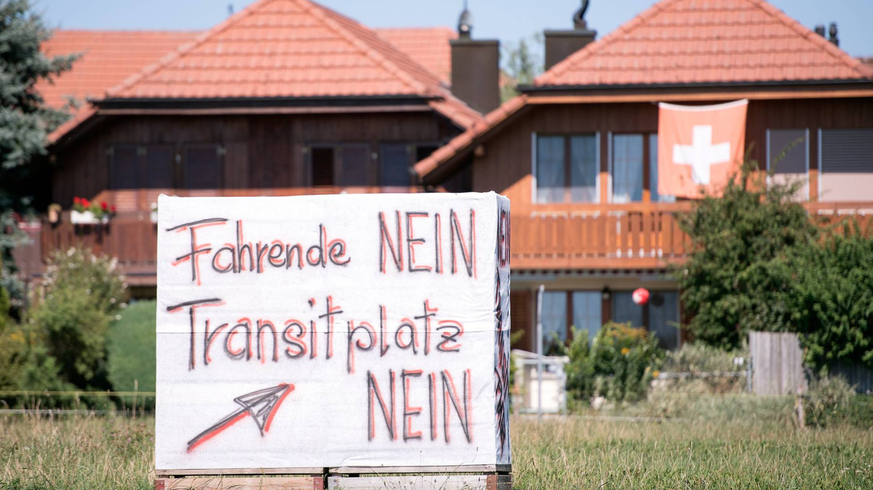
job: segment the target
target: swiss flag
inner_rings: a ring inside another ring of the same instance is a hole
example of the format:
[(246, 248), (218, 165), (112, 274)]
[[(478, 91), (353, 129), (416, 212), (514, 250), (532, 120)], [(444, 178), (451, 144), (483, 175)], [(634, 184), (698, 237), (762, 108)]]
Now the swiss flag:
[(744, 140), (748, 99), (723, 104), (707, 106), (683, 106), (663, 103), (659, 104), (658, 157), (658, 194), (689, 198), (700, 197), (701, 188), (716, 194), (727, 182), (731, 175), (739, 170), (744, 156)]

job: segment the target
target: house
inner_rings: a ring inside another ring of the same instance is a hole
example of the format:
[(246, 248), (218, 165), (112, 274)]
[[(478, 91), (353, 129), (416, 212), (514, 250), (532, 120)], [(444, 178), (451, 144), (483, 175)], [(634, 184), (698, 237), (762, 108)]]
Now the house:
[[(412, 165), (481, 120), (481, 114), (499, 106), (497, 82), (490, 93), (473, 90), (484, 76), (498, 79), (497, 41), (477, 41), (444, 28), (373, 30), (309, 0), (260, 0), (203, 33), (125, 32), (60, 32), (44, 48), (49, 54), (85, 53), (72, 71), (39, 88), (51, 104), (62, 105), (69, 94), (85, 101), (75, 112), (73, 118), (49, 135), (52, 170), (50, 201), (68, 212), (76, 197), (105, 202), (118, 211), (107, 226), (73, 226), (66, 211), (59, 222), (41, 227), (39, 244), (43, 254), (78, 243), (118, 257), (135, 295), (155, 294), (156, 228), (151, 221), (152, 207), (161, 193), (189, 196), (287, 195), (347, 192), (422, 192)], [(470, 186), (461, 180), (441, 182), (442, 189), (463, 190)]]
[[(544, 284), (541, 319), (547, 342), (554, 336), (566, 342), (574, 325), (593, 336), (604, 322), (612, 320), (648, 327), (666, 348), (676, 348), (684, 338), (675, 325), (681, 319), (680, 295), (667, 267), (684, 259), (687, 241), (677, 225), (676, 214), (692, 204), (657, 192), (658, 102), (693, 105), (749, 99), (745, 141), (763, 171), (787, 148), (773, 179), (803, 178), (808, 182), (801, 194), (810, 212), (844, 214), (873, 208), (873, 70), (763, 0), (663, 0), (598, 41), (578, 14), (575, 30), (545, 32), (547, 70), (517, 98), (510, 100), (415, 166), (425, 186), (461, 179), (472, 183), (471, 191), (498, 191), (512, 201), (512, 327), (526, 332), (519, 348), (534, 350), (536, 290)], [(650, 302), (642, 307), (632, 301), (631, 292), (640, 286), (652, 291)]]
[[(585, 22), (583, 9), (574, 16), (575, 29), (545, 31), (547, 71), (518, 97), (499, 106), (498, 42), (472, 38), (468, 15), (462, 15), (457, 34), (443, 28), (423, 30), (372, 30), (308, 0), (261, 0), (208, 31), (199, 33), (60, 33), (46, 48), (51, 52), (86, 51), (83, 60), (44, 92), (51, 103), (62, 104), (64, 95), (91, 96), (74, 118), (51, 135), (50, 153), (54, 164), (50, 200), (68, 211), (75, 197), (103, 200), (119, 210), (108, 226), (73, 226), (67, 217), (38, 231), (41, 254), (77, 243), (117, 256), (137, 296), (154, 295), (156, 231), (149, 212), (159, 192), (193, 196), (287, 195), (344, 192), (498, 191), (512, 198), (512, 312), (514, 328), (525, 331), (519, 347), (534, 351), (536, 291), (543, 284), (542, 320), (547, 338), (570, 339), (573, 325), (593, 336), (604, 322), (612, 319), (649, 327), (667, 349), (679, 346), (684, 336), (675, 326), (682, 316), (678, 289), (667, 269), (685, 258), (686, 243), (675, 214), (690, 209), (690, 202), (657, 193), (658, 102), (695, 105), (750, 99), (745, 139), (764, 171), (789, 142), (798, 141), (776, 167), (774, 179), (805, 178), (804, 199), (809, 212), (845, 214), (873, 208), (873, 70), (762, 0), (663, 0), (600, 40)], [(636, 306), (630, 292), (642, 286), (653, 292), (648, 305)], [(129, 65), (109, 67), (112, 57), (133, 52), (137, 56), (121, 56)]]

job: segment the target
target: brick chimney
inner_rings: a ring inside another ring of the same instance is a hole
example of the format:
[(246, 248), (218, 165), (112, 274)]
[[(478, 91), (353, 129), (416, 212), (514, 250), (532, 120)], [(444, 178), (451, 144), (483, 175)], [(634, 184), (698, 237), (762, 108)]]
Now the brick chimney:
[(589, 6), (589, 0), (583, 0), (581, 7), (573, 16), (574, 26), (574, 30), (548, 30), (544, 31), (545, 44), (545, 69), (547, 70), (583, 48), (595, 40), (596, 35), (596, 31), (588, 29), (584, 16)]
[(453, 94), (465, 102), (474, 109), (485, 114), (497, 108), (500, 104), (499, 69), (499, 40), (472, 40), (472, 16), (465, 1), (464, 9), (459, 19), (458, 28), (459, 38), (450, 42), (451, 48), (451, 89)]

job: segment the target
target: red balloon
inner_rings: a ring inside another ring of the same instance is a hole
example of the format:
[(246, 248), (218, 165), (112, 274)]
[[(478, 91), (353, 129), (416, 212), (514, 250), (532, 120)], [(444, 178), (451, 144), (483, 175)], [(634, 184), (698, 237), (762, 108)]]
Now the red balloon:
[(650, 294), (648, 290), (644, 288), (637, 288), (632, 294), (632, 298), (635, 304), (642, 305), (646, 304), (649, 300)]

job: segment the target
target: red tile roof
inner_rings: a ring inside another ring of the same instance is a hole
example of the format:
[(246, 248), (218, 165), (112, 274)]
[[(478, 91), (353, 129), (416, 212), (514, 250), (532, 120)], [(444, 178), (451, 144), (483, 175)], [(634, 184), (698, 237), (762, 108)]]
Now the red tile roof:
[(535, 80), (535, 85), (621, 85), (830, 80), (872, 78), (873, 71), (806, 27), (763, 0), (663, 0), (600, 40), (575, 53)]
[(193, 40), (198, 33), (178, 31), (103, 31), (59, 30), (54, 32), (52, 38), (41, 46), (41, 50), (48, 55), (65, 55), (79, 52), (82, 56), (75, 62), (72, 70), (63, 73), (50, 82), (41, 80), (35, 87), (51, 107), (62, 107), (67, 103), (68, 97), (74, 97), (80, 101), (90, 98), (100, 98), (107, 89), (120, 83), (132, 74), (157, 61), (164, 55), (183, 43)]
[[(663, 0), (611, 33), (575, 53), (536, 79), (534, 85), (541, 87), (554, 86), (678, 84), (718, 84), (726, 82), (764, 82), (839, 80), (873, 81), (873, 70), (763, 0)], [(415, 166), (418, 175), (425, 176), (444, 164), (469, 153), (475, 145), (536, 100), (531, 93), (519, 96), (505, 103)]]
[[(44, 84), (37, 88), (53, 103), (62, 103), (64, 94), (122, 99), (131, 98), (144, 99), (350, 96), (418, 96), (430, 99), (428, 103), (434, 110), (465, 129), (483, 116), (452, 95), (447, 87), (451, 31), (445, 28), (373, 30), (309, 0), (260, 0), (205, 33), (107, 33), (82, 31), (59, 31), (45, 49), (53, 54), (88, 51), (54, 86)], [(85, 106), (73, 118), (50, 135), (49, 141), (54, 142), (96, 112), (93, 106)], [(134, 44), (136, 56), (125, 59), (130, 42)], [(159, 45), (156, 40), (165, 36), (167, 41)], [(145, 45), (151, 48), (146, 60)]]
[(288, 97), (413, 95), (443, 97), (449, 93), (443, 89), (439, 78), (371, 30), (352, 20), (308, 0), (260, 0), (202, 35), (193, 43), (180, 48), (110, 91), (108, 95), (113, 98), (161, 98)]
[(451, 62), (451, 56), (450, 41), (458, 38), (456, 31), (446, 27), (435, 27), (431, 28), (398, 28), (376, 29), (377, 34), (435, 74), (446, 84), (450, 84)]

